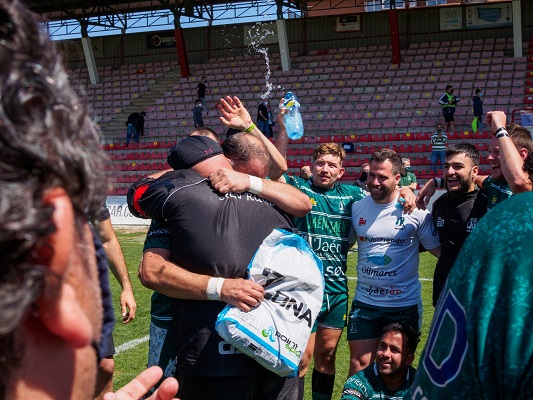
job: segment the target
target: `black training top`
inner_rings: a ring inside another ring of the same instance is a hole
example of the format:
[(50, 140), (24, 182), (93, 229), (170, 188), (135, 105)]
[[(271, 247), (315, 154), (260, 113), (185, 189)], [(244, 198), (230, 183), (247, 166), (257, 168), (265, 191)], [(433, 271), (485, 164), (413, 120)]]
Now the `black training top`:
[(464, 242), (479, 220), (485, 215), (486, 211), (487, 197), (481, 190), (476, 190), (468, 193), (457, 195), (453, 195), (448, 192), (443, 195), (435, 201), (432, 210), (432, 214), (436, 230), (438, 231), (441, 245), (441, 255), (437, 263), (434, 275), (433, 292), (433, 304), (435, 305), (449, 273)]
[[(248, 263), (264, 239), (276, 228), (291, 230), (293, 226), (289, 217), (270, 203), (250, 193), (221, 195), (213, 190), (206, 179), (192, 170), (182, 170), (166, 173), (158, 181), (142, 180), (133, 185), (128, 196), (128, 203), (134, 214), (142, 213), (168, 225), (171, 235), (171, 254), (174, 262), (193, 272), (217, 277), (232, 278), (246, 278)], [(256, 374), (264, 370), (259, 364), (243, 354), (235, 354), (236, 350), (221, 339), (214, 328), (217, 316), (226, 304), (218, 301), (201, 301), (174, 299), (172, 308), (174, 321), (177, 331), (178, 358), (177, 369), (180, 374), (191, 376), (231, 376)]]

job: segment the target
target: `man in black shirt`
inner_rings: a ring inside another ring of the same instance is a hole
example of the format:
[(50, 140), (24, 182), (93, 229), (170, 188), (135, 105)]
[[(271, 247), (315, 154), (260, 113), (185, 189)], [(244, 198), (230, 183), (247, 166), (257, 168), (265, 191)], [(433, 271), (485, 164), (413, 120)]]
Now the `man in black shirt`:
[(437, 263), (434, 274), (433, 291), (433, 305), (435, 306), (450, 271), (464, 242), (479, 220), (487, 211), (487, 198), (483, 192), (476, 188), (474, 181), (478, 174), (479, 158), (479, 153), (474, 145), (466, 143), (452, 145), (447, 148), (444, 166), (444, 182), (446, 186), (447, 192), (435, 201), (432, 211), (435, 227), (439, 234), (441, 245), (441, 255)]
[(208, 109), (205, 101), (205, 97), (206, 93), (209, 93), (209, 90), (207, 90), (206, 85), (206, 76), (202, 76), (201, 80), (198, 84), (197, 89), (197, 98), (201, 101), (203, 110), (207, 113)]
[[(262, 298), (263, 287), (245, 279), (249, 261), (265, 237), (277, 228), (290, 230), (293, 224), (288, 216), (269, 202), (285, 190), (293, 190), (283, 184), (252, 177), (241, 194), (231, 193), (222, 194), (212, 189), (219, 186), (215, 179), (211, 188), (207, 177), (221, 167), (231, 170), (230, 165), (216, 142), (206, 137), (193, 136), (178, 143), (169, 155), (169, 164), (177, 170), (163, 175), (158, 181), (142, 180), (133, 185), (128, 197), (129, 208), (135, 215), (148, 216), (168, 224), (171, 236), (171, 260), (183, 268), (178, 279), (182, 280), (181, 297), (173, 300), (173, 317), (177, 332), (178, 361), (177, 368), (182, 388), (179, 396), (182, 400), (221, 399), (232, 398), (238, 390), (240, 399), (276, 399), (282, 390), (286, 379), (269, 372), (247, 356), (236, 353), (235, 349), (221, 339), (214, 329), (215, 319), (227, 302), (243, 308), (256, 306)], [(181, 285), (173, 281), (174, 290)], [(262, 199), (250, 192), (261, 193)]]

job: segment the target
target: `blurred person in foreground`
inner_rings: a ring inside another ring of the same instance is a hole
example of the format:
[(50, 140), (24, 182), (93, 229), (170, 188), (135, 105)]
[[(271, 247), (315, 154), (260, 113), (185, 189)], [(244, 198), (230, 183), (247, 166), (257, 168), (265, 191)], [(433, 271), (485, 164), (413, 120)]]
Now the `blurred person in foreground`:
[[(106, 187), (105, 158), (99, 147), (99, 133), (88, 117), (82, 105), (70, 87), (59, 56), (35, 15), (18, 1), (0, 0), (0, 126), (0, 254), (2, 258), (0, 273), (0, 355), (0, 399), (91, 399), (94, 392), (102, 327), (103, 300), (98, 275), (107, 268), (102, 246), (91, 230), (87, 221), (99, 212)], [(121, 390), (105, 395), (104, 400), (128, 400), (140, 398), (162, 375), (158, 367), (145, 371)], [(177, 389), (177, 382), (170, 378), (151, 399), (167, 400), (173, 397)]]

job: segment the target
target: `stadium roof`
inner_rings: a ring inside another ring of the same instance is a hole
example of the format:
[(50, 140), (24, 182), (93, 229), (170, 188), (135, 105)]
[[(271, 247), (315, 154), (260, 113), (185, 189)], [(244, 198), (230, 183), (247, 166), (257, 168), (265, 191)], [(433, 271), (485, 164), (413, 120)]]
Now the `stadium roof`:
[[(75, 19), (82, 19), (120, 14), (151, 11), (169, 10), (178, 14), (198, 17), (196, 11), (202, 9), (208, 9), (215, 5), (220, 5), (240, 3), (250, 3), (253, 5), (254, 1), (246, 0), (156, 0), (140, 1), (118, 0), (50, 0), (46, 1), (38, 0), (27, 0), (26, 2), (32, 10), (52, 21), (58, 20)], [(298, 0), (273, 0), (271, 3), (286, 7), (299, 9), (300, 5)]]

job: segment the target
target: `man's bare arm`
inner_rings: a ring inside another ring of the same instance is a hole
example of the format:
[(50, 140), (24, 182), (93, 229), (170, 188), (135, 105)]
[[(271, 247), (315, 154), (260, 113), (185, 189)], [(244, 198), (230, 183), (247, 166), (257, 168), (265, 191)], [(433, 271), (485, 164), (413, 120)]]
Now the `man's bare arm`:
[(271, 202), (287, 213), (293, 216), (300, 217), (306, 215), (311, 209), (312, 205), (308, 196), (294, 187), (288, 184), (250, 176), (246, 174), (223, 168), (211, 174), (209, 178), (214, 189), (222, 193), (227, 193), (231, 192), (240, 193), (250, 191), (250, 186), (253, 179), (260, 180), (262, 188), (258, 196)]
[[(511, 190), (514, 194), (531, 191), (532, 189), (532, 184), (527, 173), (523, 169), (523, 161), (527, 154), (527, 149), (517, 149), (509, 136), (504, 135), (497, 139), (500, 155), (500, 164), (504, 176)], [(491, 130), (494, 134), (501, 127), (506, 128), (506, 116), (504, 112), (500, 111), (492, 111), (486, 114), (487, 124), (491, 125)]]
[(136, 312), (136, 302), (134, 296), (131, 282), (124, 255), (111, 223), (110, 219), (98, 222), (97, 226), (109, 263), (109, 267), (115, 277), (123, 289), (120, 296), (121, 311), (124, 325), (128, 323), (135, 318)]
[[(153, 248), (145, 251), (139, 269), (139, 278), (143, 286), (173, 298), (197, 300), (207, 300), (207, 288), (210, 276), (193, 273), (170, 261), (171, 251), (159, 248)], [(222, 287), (220, 300), (226, 303), (237, 307), (244, 311), (248, 311), (262, 301), (264, 290), (262, 286), (250, 280), (240, 279), (225, 279)]]

